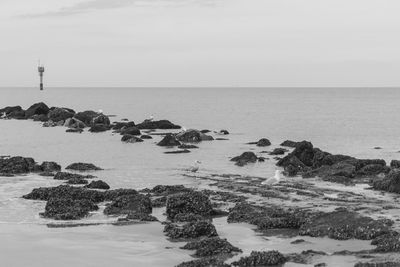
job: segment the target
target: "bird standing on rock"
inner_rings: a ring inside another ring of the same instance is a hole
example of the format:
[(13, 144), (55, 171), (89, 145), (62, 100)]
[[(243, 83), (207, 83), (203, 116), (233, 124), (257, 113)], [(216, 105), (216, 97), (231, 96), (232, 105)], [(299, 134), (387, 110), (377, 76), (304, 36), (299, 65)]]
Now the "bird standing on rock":
[(193, 166), (188, 169), (187, 170), (194, 173), (198, 171), (200, 166), (198, 165), (202, 163), (200, 162), (202, 161), (196, 160)]
[(271, 177), (261, 183), (263, 185), (274, 185), (279, 183), (280, 181), (280, 172), (281, 172), (280, 170), (276, 170), (275, 173), (274, 177)]

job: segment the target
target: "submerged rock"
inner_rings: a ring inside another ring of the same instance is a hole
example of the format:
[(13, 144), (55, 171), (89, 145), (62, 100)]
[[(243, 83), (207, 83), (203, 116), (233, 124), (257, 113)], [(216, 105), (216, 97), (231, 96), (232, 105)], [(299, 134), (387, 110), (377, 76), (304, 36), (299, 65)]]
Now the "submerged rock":
[(282, 155), (286, 153), (287, 151), (288, 153), (288, 150), (283, 148), (275, 148), (275, 149), (267, 154), (272, 155)]
[(118, 221), (119, 222), (139, 221), (146, 222), (152, 222), (157, 221), (159, 220), (155, 217), (149, 214), (145, 213), (130, 213), (132, 214), (128, 214), (125, 218), (119, 218)]
[(77, 185), (88, 184), (88, 181), (84, 179), (80, 178), (70, 178), (72, 179), (68, 179), (66, 183), (69, 184), (73, 184)]
[(230, 160), (236, 162), (236, 165), (241, 166), (243, 166), (249, 163), (255, 163), (258, 159), (254, 152), (245, 152), (238, 156), (233, 158)]
[(84, 163), (78, 162), (80, 163), (73, 163), (67, 166), (66, 169), (71, 170), (83, 171), (87, 171), (102, 170), (102, 168), (100, 168), (91, 163)]
[(85, 186), (86, 188), (97, 189), (102, 189), (106, 190), (110, 189), (110, 186), (105, 182), (101, 180), (96, 180), (98, 181), (93, 181), (86, 186)]
[(185, 246), (181, 247), (183, 249), (192, 250), (196, 250), (194, 256), (198, 257), (202, 257), (213, 256), (221, 254), (230, 254), (238, 252), (242, 252), (242, 250), (236, 247), (235, 247), (225, 239), (222, 239), (218, 237), (209, 237), (211, 238), (207, 238), (200, 240), (187, 243)]
[(66, 132), (69, 133), (81, 133), (84, 131), (82, 129), (78, 129), (70, 128), (72, 129), (67, 129)]
[(130, 143), (134, 143), (143, 142), (144, 140), (135, 136), (127, 134), (125, 135), (121, 138), (122, 143), (123, 142)]
[(189, 239), (203, 237), (209, 237), (218, 236), (216, 229), (214, 225), (208, 221), (197, 221), (195, 222), (190, 222), (181, 226), (173, 224), (167, 224), (164, 229), (167, 236), (173, 239)]
[(82, 218), (88, 215), (90, 211), (98, 210), (98, 206), (92, 201), (84, 199), (77, 200), (69, 198), (51, 198), (47, 203), (45, 208), (45, 212), (40, 215), (47, 218), (52, 218), (56, 220), (77, 220)]
[(178, 148), (183, 149), (198, 149), (199, 147), (195, 145), (187, 144), (182, 144), (178, 146)]
[(164, 146), (169, 147), (178, 146), (182, 144), (177, 140), (175, 136), (171, 134), (167, 134), (159, 143), (156, 144), (159, 146)]
[(188, 192), (171, 195), (168, 197), (166, 205), (166, 212), (169, 219), (174, 220), (175, 216), (179, 214), (186, 214), (191, 213), (203, 216), (208, 218), (212, 213), (213, 209), (210, 201), (208, 197), (204, 194), (199, 192), (192, 191)]
[(247, 267), (252, 266), (272, 266), (281, 265), (285, 263), (287, 261), (284, 255), (277, 251), (273, 250), (271, 251), (261, 251), (263, 252), (253, 251), (251, 252), (250, 256), (240, 258), (238, 261), (232, 263), (233, 266)]
[(164, 154), (180, 154), (189, 153), (192, 151), (185, 149), (180, 149), (182, 150), (168, 151), (164, 152)]
[(141, 135), (141, 137), (139, 138), (144, 139), (153, 139), (153, 137), (149, 135)]

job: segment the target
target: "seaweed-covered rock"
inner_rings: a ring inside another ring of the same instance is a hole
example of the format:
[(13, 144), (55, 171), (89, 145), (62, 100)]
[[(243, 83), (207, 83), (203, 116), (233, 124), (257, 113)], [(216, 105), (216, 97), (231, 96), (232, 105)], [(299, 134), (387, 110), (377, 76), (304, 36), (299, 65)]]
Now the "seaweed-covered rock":
[(75, 116), (73, 117), (82, 122), (87, 126), (91, 126), (91, 124), (92, 120), (102, 114), (99, 113), (94, 111), (88, 110), (87, 111), (79, 112), (74, 115)]
[(237, 252), (242, 252), (242, 250), (236, 247), (235, 247), (225, 239), (222, 239), (218, 237), (209, 237), (211, 238), (206, 238), (201, 240), (190, 242), (181, 248), (183, 249), (192, 250), (196, 250), (194, 256), (198, 257), (215, 256), (213, 255), (224, 254), (231, 254)]
[(184, 262), (180, 264), (179, 264), (175, 267), (229, 267), (232, 265), (226, 264), (221, 260), (216, 258), (210, 257), (212, 258), (203, 258), (195, 260)]
[(95, 176), (89, 175), (83, 175), (75, 173), (63, 172), (57, 172), (54, 177), (55, 180), (61, 180), (78, 179), (90, 179), (95, 178)]
[(128, 134), (124, 135), (121, 139), (122, 142), (129, 143), (134, 143), (143, 142), (144, 140), (138, 137), (131, 135)]
[(180, 129), (181, 127), (182, 126), (176, 125), (167, 120), (163, 120), (155, 121), (145, 120), (145, 121), (137, 125), (137, 128), (142, 129)]
[(76, 187), (68, 185), (61, 185), (56, 187), (42, 187), (33, 189), (31, 193), (23, 196), (23, 198), (27, 199), (48, 201), (49, 199), (54, 198), (54, 199), (63, 198), (77, 200), (88, 200), (92, 201), (96, 203), (101, 202), (105, 200), (105, 193), (95, 190), (91, 190), (80, 187)]
[(132, 127), (125, 127), (120, 130), (120, 134), (123, 135), (141, 135), (141, 134), (140, 130), (136, 127), (134, 126), (130, 126)]
[(271, 144), (271, 143), (267, 138), (263, 138), (259, 140), (256, 145), (260, 147), (270, 146)]
[(67, 129), (66, 132), (69, 133), (81, 133), (84, 131), (81, 129), (69, 128), (71, 129)]
[(371, 244), (377, 246), (374, 251), (379, 252), (387, 253), (388, 252), (400, 252), (400, 233), (393, 231), (391, 231), (387, 233), (379, 236), (372, 240)]
[(158, 185), (153, 188), (149, 191), (155, 195), (160, 196), (167, 196), (172, 194), (188, 192), (192, 192), (193, 190), (182, 185)]
[(373, 183), (373, 188), (377, 190), (380, 190), (395, 193), (400, 193), (400, 169), (392, 169), (394, 170), (390, 171), (384, 179), (376, 180)]
[(245, 152), (238, 156), (233, 158), (230, 160), (236, 162), (236, 165), (241, 166), (243, 166), (249, 163), (255, 163), (258, 159), (254, 152)]
[(390, 163), (390, 167), (394, 169), (396, 168), (400, 168), (400, 160), (392, 160)]
[(45, 208), (45, 212), (40, 215), (48, 218), (52, 218), (56, 220), (75, 220), (80, 219), (88, 215), (90, 211), (98, 210), (98, 206), (92, 201), (84, 199), (77, 200), (69, 198), (52, 198), (48, 200)]
[(209, 237), (218, 236), (215, 226), (211, 222), (207, 221), (197, 221), (195, 222), (190, 222), (181, 226), (173, 224), (167, 224), (164, 229), (167, 236), (173, 239), (189, 239), (203, 237)]
[(98, 167), (91, 163), (84, 163), (78, 162), (80, 163), (73, 163), (67, 166), (66, 169), (70, 170), (85, 171), (89, 171), (102, 170), (102, 168)]
[(119, 197), (129, 195), (136, 195), (139, 193), (134, 189), (114, 189), (112, 190), (108, 190), (104, 192), (103, 191), (104, 200), (107, 201), (113, 201), (115, 200)]
[(212, 206), (208, 197), (202, 193), (193, 191), (189, 192), (172, 195), (167, 198), (166, 211), (167, 215), (169, 219), (173, 220), (177, 214), (184, 214), (191, 213), (207, 217), (212, 214)]
[(118, 197), (110, 204), (105, 208), (104, 213), (107, 215), (118, 215), (122, 214), (141, 213), (145, 213), (150, 214), (152, 211), (151, 201), (149, 197), (141, 194), (128, 194), (130, 195), (125, 195)]
[(237, 266), (243, 267), (256, 266), (274, 266), (283, 264), (287, 261), (286, 260), (285, 256), (279, 252), (274, 250), (270, 251), (262, 251), (264, 252), (252, 251), (250, 255), (250, 256), (240, 258), (238, 261), (232, 263), (232, 265)]
[(353, 238), (365, 240), (369, 240), (386, 233), (389, 231), (390, 222), (381, 220), (375, 220), (369, 217), (365, 217), (358, 214), (358, 213), (346, 211), (333, 211), (335, 212), (324, 213), (320, 213), (313, 216), (310, 216), (307, 222), (301, 225), (299, 235), (308, 235), (314, 237), (320, 237), (327, 236), (334, 239), (343, 240), (351, 239)]
[(6, 157), (0, 158), (0, 173), (9, 174), (21, 174), (38, 171), (42, 171), (41, 166), (37, 165), (33, 158), (27, 158), (18, 156), (16, 157)]
[(211, 136), (205, 134), (198, 130), (193, 129), (189, 129), (189, 130), (184, 131), (177, 134), (176, 137), (178, 141), (185, 142), (192, 142), (211, 141), (215, 139)]
[(177, 222), (192, 222), (205, 220), (206, 218), (205, 219), (202, 215), (191, 213), (179, 213), (174, 217), (174, 221)]
[(42, 171), (45, 172), (52, 172), (59, 171), (61, 170), (61, 166), (55, 162), (51, 162), (45, 161), (40, 165)]
[(85, 186), (86, 188), (97, 189), (103, 189), (107, 190), (110, 189), (110, 186), (105, 182), (101, 180), (96, 180), (98, 181), (93, 181), (86, 186)]
[(38, 115), (42, 114), (46, 115), (49, 113), (50, 109), (45, 103), (41, 102), (34, 104), (26, 110), (25, 115), (26, 118), (30, 118), (34, 115)]
[(358, 170), (356, 173), (357, 176), (372, 176), (377, 175), (381, 173), (386, 173), (390, 171), (390, 168), (386, 166), (379, 164), (368, 164), (370, 165), (366, 165)]
[(54, 121), (52, 122), (64, 121), (74, 116), (74, 113), (66, 109), (62, 108), (55, 108), (51, 110), (50, 110), (48, 114), (47, 115), (48, 119)]
[(293, 141), (289, 140), (287, 140), (283, 142), (279, 145), (282, 146), (294, 148), (297, 146), (298, 142)]
[(159, 143), (156, 144), (159, 146), (164, 146), (169, 147), (178, 146), (182, 144), (177, 140), (175, 136), (171, 134), (167, 134)]

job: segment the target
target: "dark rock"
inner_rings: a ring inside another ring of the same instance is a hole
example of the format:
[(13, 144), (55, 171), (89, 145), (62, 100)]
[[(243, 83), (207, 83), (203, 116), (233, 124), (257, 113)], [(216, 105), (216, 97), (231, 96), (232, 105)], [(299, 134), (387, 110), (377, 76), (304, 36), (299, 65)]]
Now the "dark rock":
[(97, 189), (103, 189), (107, 190), (111, 188), (110, 187), (108, 184), (101, 180), (96, 180), (98, 181), (93, 181), (86, 186), (85, 186), (86, 188)]
[(297, 239), (293, 241), (292, 240), (291, 244), (300, 244), (306, 242), (304, 239)]
[(264, 138), (263, 138), (259, 140), (256, 145), (260, 147), (270, 146), (271, 144), (271, 143), (268, 139)]
[(0, 173), (11, 174), (22, 174), (32, 172), (38, 172), (42, 171), (41, 166), (37, 165), (33, 158), (26, 158), (18, 156), (19, 157), (8, 157), (0, 158)]
[(152, 211), (151, 201), (149, 197), (141, 194), (128, 194), (130, 195), (125, 195), (118, 197), (110, 204), (105, 208), (104, 213), (107, 215), (118, 215), (122, 214), (141, 213), (145, 213), (150, 214)]
[(66, 183), (69, 184), (79, 185), (88, 184), (88, 181), (84, 179), (80, 178), (70, 178), (72, 179), (68, 179)]
[(282, 155), (286, 153), (287, 151), (288, 153), (288, 150), (283, 148), (275, 148), (273, 151), (268, 153), (270, 155)]
[(218, 236), (216, 229), (214, 225), (208, 221), (195, 221), (197, 222), (192, 222), (182, 225), (184, 226), (180, 226), (173, 224), (167, 224), (164, 229), (164, 231), (169, 238), (176, 239), (189, 239), (203, 237), (211, 237)]
[(181, 248), (183, 249), (192, 250), (196, 250), (194, 256), (198, 257), (202, 257), (213, 256), (220, 254), (231, 254), (237, 252), (242, 252), (242, 250), (236, 247), (229, 243), (226, 239), (222, 239), (218, 237), (209, 237), (211, 238), (207, 238), (197, 241), (190, 242)]
[(71, 170), (84, 171), (101, 170), (103, 170), (102, 169), (98, 167), (93, 164), (89, 163), (84, 163), (78, 162), (80, 163), (74, 163), (67, 166), (66, 169)]
[(192, 222), (205, 220), (206, 218), (205, 219), (202, 215), (191, 213), (179, 213), (174, 217), (174, 221), (177, 222)]
[(67, 129), (66, 132), (71, 133), (81, 133), (84, 131), (82, 129), (74, 128), (69, 128), (71, 129)]
[(389, 233), (382, 235), (379, 236), (372, 240), (371, 245), (373, 245), (377, 246), (374, 251), (377, 252), (385, 253), (390, 252), (400, 252), (400, 233), (394, 231), (390, 231)]
[(395, 193), (400, 193), (400, 169), (394, 169), (388, 173), (384, 179), (378, 180), (374, 180), (372, 185), (374, 189), (379, 190)]
[(21, 120), (26, 119), (26, 112), (23, 110), (19, 111), (14, 111), (8, 114), (7, 117), (7, 118)]
[(229, 135), (229, 131), (225, 130), (221, 130), (220, 129), (219, 134), (225, 135)]
[[(93, 126), (97, 125), (98, 124), (106, 126), (110, 126), (110, 120), (109, 117), (103, 114), (99, 114), (99, 115), (93, 118), (92, 119), (90, 125)], [(110, 128), (112, 127), (108, 127)]]
[(122, 128), (120, 132), (121, 135), (141, 135), (141, 134), (140, 130), (136, 127), (134, 126), (133, 126), (126, 128)]
[(52, 198), (48, 200), (45, 208), (45, 212), (41, 214), (43, 216), (47, 218), (52, 218), (56, 220), (75, 220), (80, 219), (88, 215), (90, 211), (98, 210), (98, 206), (93, 202), (89, 200), (83, 199), (77, 200), (69, 198)]
[(48, 115), (42, 114), (38, 115), (33, 115), (31, 118), (35, 121), (45, 122), (49, 120), (50, 119), (46, 116)]
[(154, 138), (149, 135), (141, 135), (141, 137), (139, 138), (144, 139), (152, 139)]
[(220, 141), (225, 141), (230, 139), (224, 138), (215, 138), (215, 140)]
[(67, 110), (63, 108), (55, 108), (51, 110), (50, 110), (48, 114), (47, 115), (48, 119), (54, 121), (52, 122), (64, 121), (74, 116), (74, 113)]
[(280, 146), (282, 146), (294, 148), (297, 146), (298, 142), (290, 141), (291, 140), (287, 140), (280, 144)]
[(167, 120), (151, 121), (147, 120), (137, 125), (138, 128), (141, 129), (179, 129), (182, 127), (178, 125), (176, 125)]
[(255, 163), (257, 160), (258, 159), (256, 155), (252, 152), (244, 152), (239, 156), (232, 158), (231, 161), (235, 161), (237, 166), (243, 166), (249, 163)]
[(7, 106), (7, 107), (0, 109), (0, 114), (5, 114), (6, 116), (10, 114), (11, 113), (15, 112), (19, 112), (23, 111), (22, 107), (20, 106)]
[(176, 266), (177, 267), (228, 267), (232, 265), (226, 264), (225, 263), (219, 259), (215, 258), (201, 258), (203, 259), (191, 260), (193, 261), (184, 262)]
[(85, 123), (81, 121), (76, 118), (69, 118), (65, 120), (64, 126), (73, 129), (82, 129), (86, 127), (86, 125)]
[(310, 217), (308, 221), (302, 225), (301, 224), (299, 235), (308, 235), (314, 237), (320, 237), (327, 236), (334, 239), (343, 240), (351, 239), (353, 238), (365, 240), (369, 240), (386, 233), (389, 231), (389, 226), (390, 222), (379, 220), (375, 220), (369, 217), (362, 216), (354, 212), (344, 211), (333, 211), (335, 212), (324, 213), (320, 213)]
[(170, 195), (167, 200), (166, 212), (169, 219), (173, 220), (177, 214), (184, 214), (191, 213), (207, 217), (211, 215), (213, 209), (212, 208), (211, 203), (208, 197), (204, 194), (200, 192), (191, 191), (191, 192), (180, 193), (178, 194)]
[(205, 133), (210, 133), (211, 131), (207, 129), (204, 129), (200, 131), (202, 133), (207, 134)]
[(195, 145), (187, 144), (180, 144), (182, 145), (178, 146), (178, 148), (183, 149), (198, 149), (199, 147)]
[(40, 166), (42, 171), (45, 172), (50, 172), (61, 171), (61, 166), (55, 162), (50, 162), (47, 161), (43, 162)]
[(115, 189), (113, 190), (108, 190), (104, 192), (103, 191), (104, 200), (107, 201), (113, 201), (122, 196), (131, 195), (137, 195), (138, 193), (136, 190), (132, 189)]
[(400, 262), (369, 262), (371, 263), (365, 262), (359, 262), (355, 264), (354, 267), (400, 267)]
[(182, 185), (158, 185), (149, 191), (152, 193), (158, 196), (167, 196), (172, 194), (188, 192), (193, 192), (193, 190), (189, 188), (187, 188)]
[(168, 134), (156, 145), (161, 146), (165, 146), (169, 147), (178, 146), (182, 144), (177, 140), (175, 136), (171, 134)]
[(45, 187), (37, 188), (33, 189), (31, 193), (30, 193), (22, 197), (26, 199), (39, 200), (47, 201), (52, 198), (56, 199), (59, 198), (63, 198), (77, 200), (89, 200), (96, 203), (105, 201), (105, 193), (95, 190), (91, 190), (80, 187), (76, 187), (68, 185), (61, 185), (56, 187)]
[(243, 267), (254, 266), (272, 266), (281, 265), (285, 263), (286, 262), (286, 258), (279, 252), (274, 250), (270, 251), (265, 251), (261, 252), (253, 251), (251, 252), (250, 256), (240, 258), (238, 261), (232, 263), (232, 265), (237, 266)]
[(358, 170), (356, 174), (358, 176), (370, 176), (377, 175), (381, 173), (387, 173), (391, 169), (387, 167), (379, 164), (370, 164), (368, 165), (367, 165)]
[(390, 163), (390, 167), (393, 168), (400, 168), (400, 160), (392, 160)]
[(136, 127), (135, 123), (132, 121), (128, 122), (114, 122), (112, 125), (112, 129), (115, 130), (122, 130), (120, 129), (125, 128)]
[(87, 126), (91, 126), (91, 124), (92, 120), (100, 115), (100, 114), (94, 111), (89, 110), (87, 111), (79, 112), (74, 115), (74, 118), (82, 122)]
[(183, 132), (178, 133), (176, 136), (177, 140), (183, 142), (194, 142), (209, 141), (214, 140), (214, 138), (199, 131), (199, 130), (190, 129)]
[(185, 149), (181, 149), (183, 150), (169, 151), (164, 152), (164, 154), (180, 154), (185, 153), (189, 153), (192, 151)]
[(102, 124), (96, 124), (92, 126), (91, 126), (89, 130), (89, 132), (97, 133), (100, 132), (104, 132), (110, 130), (110, 126)]
[(64, 172), (57, 172), (55, 176), (54, 177), (55, 180), (61, 180), (78, 179), (90, 179), (95, 178), (95, 176), (89, 175), (83, 175), (74, 173)]
[(144, 140), (140, 138), (136, 137), (132, 135), (127, 134), (125, 135), (121, 138), (122, 143), (123, 142), (130, 143), (134, 143), (143, 142)]
[(42, 114), (46, 115), (48, 114), (50, 110), (48, 106), (42, 102), (34, 104), (26, 110), (25, 115), (26, 118), (30, 118), (34, 115), (38, 115)]

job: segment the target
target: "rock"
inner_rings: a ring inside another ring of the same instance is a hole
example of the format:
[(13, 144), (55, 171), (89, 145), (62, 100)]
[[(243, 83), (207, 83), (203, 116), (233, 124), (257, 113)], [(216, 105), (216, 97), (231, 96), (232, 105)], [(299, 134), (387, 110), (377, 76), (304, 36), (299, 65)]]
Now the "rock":
[(56, 220), (77, 220), (82, 218), (88, 215), (90, 211), (98, 210), (98, 206), (93, 202), (89, 200), (76, 200), (69, 198), (52, 198), (48, 200), (45, 208), (45, 212), (40, 215), (47, 218), (52, 218)]
[(149, 197), (141, 194), (131, 194), (129, 195), (125, 195), (118, 197), (110, 204), (104, 209), (104, 214), (109, 215), (115, 215), (135, 213), (145, 213), (150, 214), (152, 211), (151, 201)]
[(111, 188), (110, 187), (108, 184), (101, 180), (96, 180), (98, 181), (93, 181), (84, 187), (87, 187), (85, 188), (98, 189), (103, 189), (107, 190)]
[(381, 235), (372, 240), (371, 245), (373, 245), (378, 246), (373, 250), (376, 252), (382, 253), (395, 252), (400, 252), (400, 233), (393, 231), (391, 231), (386, 234), (382, 235)]
[(8, 114), (7, 117), (7, 118), (21, 120), (26, 119), (26, 112), (23, 110), (19, 111), (14, 111)]
[(61, 180), (78, 179), (90, 179), (95, 178), (95, 176), (89, 175), (83, 175), (74, 173), (64, 172), (57, 172), (55, 176), (54, 177), (55, 180)]
[(87, 111), (79, 112), (74, 115), (74, 118), (82, 122), (87, 126), (91, 126), (91, 124), (92, 120), (102, 114), (100, 114), (94, 111), (89, 110)]
[(250, 256), (240, 258), (238, 261), (232, 263), (233, 266), (247, 267), (252, 266), (272, 266), (281, 265), (285, 263), (286, 262), (286, 258), (279, 252), (274, 250), (270, 251), (264, 251), (260, 252), (254, 251), (251, 252)]
[(67, 129), (66, 132), (69, 133), (81, 133), (84, 131), (82, 129), (78, 129), (70, 128), (71, 129)]
[(188, 192), (193, 192), (193, 190), (189, 188), (187, 188), (182, 185), (158, 185), (149, 191), (152, 193), (157, 196), (167, 196), (173, 194)]
[(280, 144), (280, 146), (282, 146), (294, 148), (297, 146), (298, 142), (287, 140)]
[(178, 148), (183, 149), (198, 149), (199, 147), (195, 145), (187, 144), (180, 144), (182, 145), (178, 146)]
[(215, 139), (211, 136), (205, 134), (198, 130), (193, 129), (189, 129), (189, 130), (184, 131), (177, 134), (176, 137), (178, 141), (185, 142), (193, 142), (210, 141)]
[(132, 121), (128, 122), (114, 122), (112, 125), (112, 129), (115, 130), (122, 130), (120, 129), (125, 128), (136, 127), (135, 123)]
[[(103, 114), (99, 114), (99, 115), (93, 118), (92, 119), (90, 125), (93, 126), (98, 125), (98, 124), (106, 126), (110, 126), (110, 120), (109, 117)], [(112, 127), (108, 127), (110, 128)]]
[(104, 169), (98, 167), (93, 164), (89, 163), (84, 163), (78, 162), (80, 163), (75, 163), (71, 164), (66, 167), (67, 170), (87, 171), (102, 170)]
[(122, 196), (131, 195), (137, 195), (138, 193), (136, 190), (132, 189), (116, 189), (112, 190), (108, 190), (103, 192), (104, 197), (105, 201), (113, 201)]
[(220, 129), (219, 134), (225, 135), (229, 135), (229, 131), (225, 130), (221, 130)]
[(372, 187), (376, 190), (380, 190), (395, 193), (400, 193), (400, 169), (394, 169), (388, 173), (384, 179), (376, 180), (373, 181), (373, 183)]
[(192, 222), (205, 220), (205, 219), (202, 215), (191, 213), (179, 213), (174, 217), (174, 221), (177, 222)]
[(226, 264), (221, 260), (216, 258), (203, 258), (201, 259), (200, 259), (184, 262), (176, 266), (177, 267), (229, 267), (232, 265)]
[(127, 134), (125, 135), (121, 138), (121, 140), (122, 142), (131, 143), (143, 142), (144, 140), (140, 138), (136, 137), (132, 135)]
[(289, 151), (287, 149), (279, 148), (275, 148), (273, 151), (268, 153), (270, 155), (282, 155), (286, 153), (287, 152)]
[(33, 158), (26, 158), (18, 156), (19, 157), (6, 157), (0, 158), (0, 173), (7, 174), (23, 174), (31, 172), (38, 172), (42, 171), (41, 166), (37, 165)]
[(370, 164), (368, 165), (367, 165), (358, 170), (356, 174), (358, 176), (372, 176), (377, 175), (381, 173), (386, 173), (390, 171), (390, 168), (387, 167), (379, 164)]
[(356, 171), (356, 167), (352, 165), (345, 162), (340, 162), (330, 166), (324, 166), (314, 171), (316, 172), (318, 176), (322, 177), (337, 176), (341, 176), (349, 178), (354, 178)]
[(102, 124), (96, 124), (92, 126), (91, 126), (89, 130), (89, 132), (97, 133), (100, 132), (104, 132), (110, 130), (110, 126)]
[(400, 160), (392, 160), (390, 163), (390, 167), (393, 168), (400, 168)]
[(33, 189), (31, 193), (30, 193), (22, 197), (26, 199), (47, 201), (52, 198), (55, 199), (61, 199), (63, 198), (77, 200), (89, 200), (95, 203), (102, 202), (106, 200), (106, 193), (95, 190), (86, 189), (81, 187), (76, 187), (68, 185), (61, 185), (56, 187), (45, 187), (37, 188)]
[(264, 138), (263, 138), (259, 140), (256, 145), (260, 147), (270, 146), (271, 144), (271, 143), (268, 139)]
[(58, 126), (58, 124), (50, 120), (45, 122), (42, 124), (42, 127), (54, 127)]
[(144, 139), (152, 139), (154, 138), (149, 135), (141, 135), (141, 137), (139, 138)]
[(177, 140), (175, 136), (171, 134), (168, 134), (156, 145), (160, 146), (164, 146), (169, 147), (178, 146), (182, 144)]
[(26, 110), (25, 115), (26, 118), (30, 118), (34, 115), (38, 115), (42, 114), (46, 115), (48, 114), (50, 110), (48, 106), (42, 102), (34, 104)]
[(308, 235), (314, 237), (320, 237), (327, 236), (330, 238), (340, 240), (346, 240), (354, 238), (365, 240), (369, 240), (386, 233), (389, 231), (390, 222), (381, 220), (375, 220), (369, 217), (362, 216), (354, 212), (344, 211), (333, 211), (335, 212), (320, 213), (310, 217), (309, 220), (300, 227), (299, 235)]
[(236, 162), (236, 165), (241, 166), (243, 166), (249, 163), (255, 163), (257, 160), (258, 159), (256, 155), (252, 152), (245, 152), (238, 156), (233, 158), (230, 160)]
[(76, 118), (69, 118), (65, 120), (64, 126), (69, 128), (76, 129), (82, 129), (86, 127), (85, 123), (81, 121)]
[(10, 114), (11, 113), (15, 112), (19, 112), (23, 111), (22, 107), (20, 106), (7, 106), (7, 107), (0, 109), (0, 114), (5, 114), (6, 116)]
[(231, 254), (237, 252), (242, 252), (242, 250), (236, 247), (229, 243), (226, 239), (222, 239), (218, 237), (209, 237), (211, 238), (207, 238), (200, 240), (187, 243), (185, 246), (181, 247), (181, 249), (194, 250), (196, 250), (194, 256), (199, 257), (204, 257), (213, 256), (221, 254)]
[(164, 154), (178, 154), (189, 153), (192, 151), (185, 149), (181, 149), (183, 150), (169, 151), (164, 152)]
[(132, 127), (124, 128), (121, 129), (120, 134), (123, 135), (141, 135), (141, 133), (139, 129), (137, 127), (133, 126)]
[(61, 171), (61, 166), (55, 162), (50, 162), (47, 161), (43, 162), (40, 166), (42, 171), (45, 172), (54, 172)]
[(48, 115), (42, 114), (38, 115), (33, 115), (31, 118), (35, 121), (45, 122), (49, 120), (47, 116)]
[(399, 267), (400, 265), (400, 263), (398, 262), (369, 262), (371, 263), (365, 262), (359, 262), (355, 264), (354, 267)]
[(167, 224), (164, 229), (164, 231), (169, 238), (176, 239), (187, 239), (203, 237), (211, 237), (218, 236), (215, 226), (208, 221), (195, 221), (197, 222), (192, 222), (182, 225), (184, 226), (180, 226), (173, 224)]
[(140, 129), (180, 129), (181, 127), (182, 126), (176, 125), (167, 120), (152, 121), (146, 120), (136, 126)]
[(66, 183), (69, 184), (73, 184), (77, 185), (88, 184), (88, 181), (84, 179), (75, 177), (75, 178), (68, 179)]
[(166, 209), (166, 213), (169, 219), (174, 220), (175, 216), (180, 213), (184, 214), (191, 213), (203, 216), (208, 217), (212, 214), (212, 206), (208, 196), (200, 192), (191, 191), (188, 192), (171, 195), (167, 198)]
[(52, 122), (65, 121), (68, 119), (73, 117), (74, 115), (74, 113), (67, 110), (63, 108), (55, 108), (51, 110), (50, 110), (48, 114), (47, 115), (48, 119), (54, 121)]

